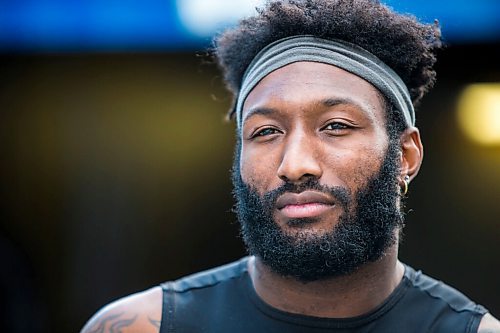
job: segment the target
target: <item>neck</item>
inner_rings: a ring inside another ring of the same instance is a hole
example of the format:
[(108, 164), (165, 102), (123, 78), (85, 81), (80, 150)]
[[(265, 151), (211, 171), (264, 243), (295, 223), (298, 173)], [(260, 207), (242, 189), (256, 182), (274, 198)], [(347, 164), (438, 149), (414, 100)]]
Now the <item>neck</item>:
[(404, 266), (397, 260), (397, 243), (387, 251), (386, 255), (375, 262), (366, 264), (350, 275), (323, 280), (305, 283), (289, 277), (284, 277), (272, 271), (257, 258), (253, 257), (249, 262), (249, 273), (256, 291), (260, 298), (271, 306), (287, 312), (311, 316), (329, 318), (346, 318), (362, 315), (372, 310), (385, 301), (400, 282), (404, 274)]

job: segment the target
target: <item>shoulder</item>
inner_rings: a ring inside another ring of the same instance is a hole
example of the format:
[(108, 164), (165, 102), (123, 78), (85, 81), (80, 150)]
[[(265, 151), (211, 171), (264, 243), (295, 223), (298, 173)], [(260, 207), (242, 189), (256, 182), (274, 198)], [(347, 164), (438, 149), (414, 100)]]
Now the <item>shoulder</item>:
[(81, 331), (81, 333), (87, 333), (100, 332), (104, 333), (113, 332), (121, 332), (123, 328), (128, 332), (155, 333), (159, 332), (162, 308), (162, 291), (161, 287), (155, 287), (144, 291), (128, 296), (111, 303), (100, 310), (89, 320)]
[(488, 313), (483, 316), (478, 329), (478, 333), (500, 333), (500, 321), (491, 315), (491, 314)]
[(250, 257), (245, 257), (240, 260), (187, 276), (177, 280), (169, 284), (165, 284), (165, 288), (169, 291), (180, 293), (200, 289), (209, 288), (241, 277), (247, 270), (247, 264)]
[(406, 266), (405, 275), (414, 289), (426, 295), (429, 299), (439, 303), (450, 308), (453, 312), (460, 313), (468, 312), (483, 316), (488, 310), (472, 301), (461, 292), (442, 281), (433, 278), (424, 274), (420, 271), (415, 271), (412, 267)]
[(246, 257), (235, 262), (187, 276), (178, 280), (165, 283), (160, 286), (149, 289), (120, 299), (111, 303), (100, 310), (89, 320), (80, 333), (93, 333), (97, 332), (104, 333), (119, 332), (123, 330), (127, 332), (154, 333), (159, 333), (160, 325), (162, 319), (163, 297), (163, 293), (177, 293), (178, 295), (192, 291), (203, 290), (207, 290), (215, 286), (221, 286), (230, 281), (234, 281), (246, 271), (248, 258)]
[(411, 267), (406, 266), (405, 276), (411, 287), (408, 300), (415, 311), (425, 316), (434, 327), (436, 332), (456, 332), (458, 327), (465, 327), (467, 332), (478, 332), (481, 321), (485, 316), (488, 311), (482, 306), (474, 302), (461, 292), (448, 285), (443, 282), (430, 277), (424, 274), (420, 271), (415, 271)]

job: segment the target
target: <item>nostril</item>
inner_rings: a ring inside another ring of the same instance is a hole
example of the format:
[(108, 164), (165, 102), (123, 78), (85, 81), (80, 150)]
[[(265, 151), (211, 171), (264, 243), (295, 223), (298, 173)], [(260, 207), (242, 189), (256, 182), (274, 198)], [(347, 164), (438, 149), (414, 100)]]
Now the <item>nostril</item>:
[(312, 174), (306, 173), (296, 179), (292, 179), (288, 177), (285, 175), (279, 175), (279, 177), (283, 182), (288, 183), (300, 183), (314, 181), (318, 181), (318, 177), (317, 176)]
[(287, 182), (291, 181), (284, 175), (279, 175), (279, 177), (282, 181)]

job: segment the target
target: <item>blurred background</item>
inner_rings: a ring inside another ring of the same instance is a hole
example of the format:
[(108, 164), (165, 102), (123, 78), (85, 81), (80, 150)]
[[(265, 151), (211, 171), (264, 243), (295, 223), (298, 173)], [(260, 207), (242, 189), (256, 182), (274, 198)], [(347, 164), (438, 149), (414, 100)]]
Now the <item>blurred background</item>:
[[(261, 1), (239, 0), (128, 0), (124, 1), (2, 0), (0, 4), (0, 311), (2, 332), (76, 332), (99, 307), (117, 298), (181, 276), (239, 258), (245, 254), (232, 210), (230, 174), (235, 127), (224, 120), (230, 101), (216, 67), (205, 56), (214, 34), (252, 12)], [(410, 185), (409, 210), (401, 257), (404, 261), (455, 287), (500, 316), (500, 253), (500, 2), (495, 0), (397, 1), (385, 1), (399, 12), (410, 12), (426, 22), (440, 21), (447, 46), (439, 55), (437, 84), (419, 108), (417, 116), (425, 147), (425, 161), (418, 178)]]

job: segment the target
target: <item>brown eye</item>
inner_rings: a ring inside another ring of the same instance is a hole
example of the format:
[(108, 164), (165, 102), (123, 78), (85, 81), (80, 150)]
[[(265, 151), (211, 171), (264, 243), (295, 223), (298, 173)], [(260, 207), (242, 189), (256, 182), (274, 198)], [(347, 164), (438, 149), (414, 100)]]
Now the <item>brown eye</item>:
[(266, 136), (278, 133), (278, 130), (277, 130), (273, 128), (265, 128), (255, 133), (253, 137)]
[(331, 123), (330, 123), (324, 127), (323, 126), (323, 130), (327, 130), (334, 131), (342, 130), (350, 128), (351, 127), (343, 123), (337, 122), (333, 122)]

